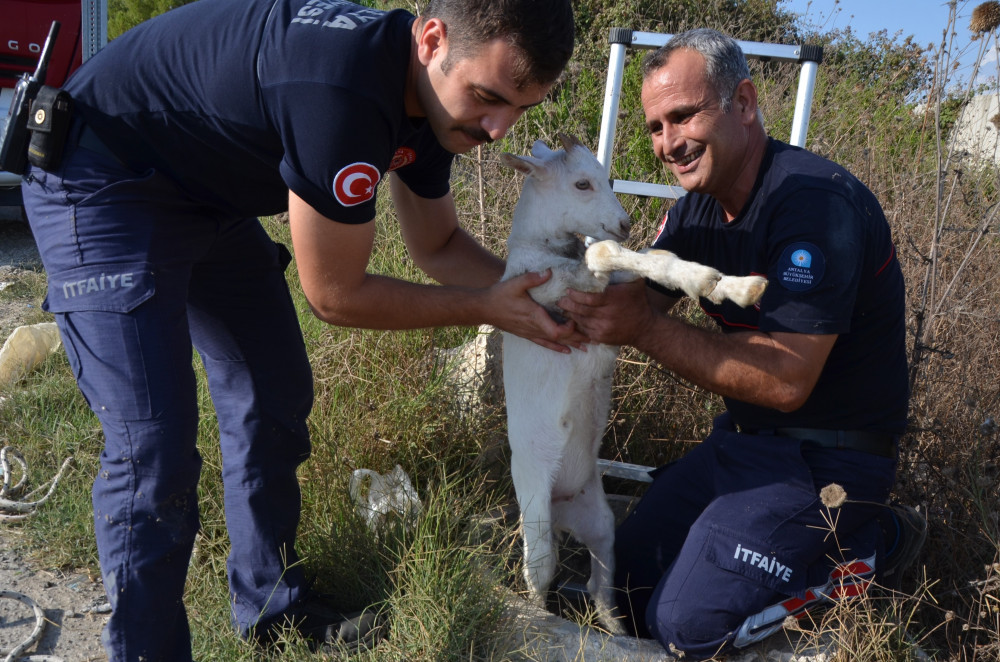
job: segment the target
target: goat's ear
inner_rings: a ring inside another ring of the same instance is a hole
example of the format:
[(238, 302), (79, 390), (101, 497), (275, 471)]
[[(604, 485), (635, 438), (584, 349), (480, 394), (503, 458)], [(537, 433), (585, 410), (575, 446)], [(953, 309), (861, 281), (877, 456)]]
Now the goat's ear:
[(572, 148), (577, 146), (587, 148), (577, 137), (561, 133), (558, 133), (558, 137), (565, 151), (569, 152)]
[(530, 157), (522, 157), (507, 153), (501, 153), (500, 158), (501, 162), (506, 166), (516, 170), (527, 176), (534, 176), (538, 177), (542, 176), (545, 171), (545, 165), (543, 161)]
[(534, 157), (543, 159), (551, 156), (554, 152), (542, 140), (536, 140), (533, 144), (531, 151), (531, 153)]

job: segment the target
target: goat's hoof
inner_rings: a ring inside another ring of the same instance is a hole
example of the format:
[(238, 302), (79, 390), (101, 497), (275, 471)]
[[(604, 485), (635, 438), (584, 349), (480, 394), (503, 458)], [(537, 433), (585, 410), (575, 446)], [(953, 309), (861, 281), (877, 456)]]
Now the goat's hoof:
[(603, 240), (590, 245), (587, 249), (585, 255), (585, 261), (589, 269), (593, 271), (614, 271), (617, 267), (610, 262), (620, 256), (623, 251), (622, 246), (613, 240)]
[(624, 626), (623, 620), (613, 602), (605, 600), (595, 599), (594, 606), (598, 622), (610, 635), (622, 635), (626, 634), (626, 630)]
[(539, 593), (530, 589), (523, 594), (524, 599), (531, 605), (542, 609), (546, 609), (546, 595), (543, 593)]
[(599, 619), (601, 624), (608, 633), (614, 636), (619, 636), (627, 634), (627, 631), (620, 621), (616, 618), (612, 618), (611, 620)]
[(767, 279), (759, 276), (737, 277), (723, 276), (711, 294), (708, 298), (714, 303), (719, 304), (728, 299), (740, 306), (745, 307), (756, 304), (761, 298), (767, 286)]
[(753, 305), (759, 302), (763, 295), (767, 287), (768, 282), (766, 278), (758, 276), (744, 277), (745, 289), (745, 303), (739, 304), (745, 306)]

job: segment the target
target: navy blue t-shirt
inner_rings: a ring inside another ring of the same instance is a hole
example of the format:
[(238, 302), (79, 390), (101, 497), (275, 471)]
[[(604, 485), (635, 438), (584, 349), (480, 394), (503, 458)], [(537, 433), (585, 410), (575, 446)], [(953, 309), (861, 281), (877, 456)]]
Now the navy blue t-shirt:
[(330, 219), (353, 224), (374, 218), (375, 187), (389, 170), (398, 169), (398, 174), (416, 194), (432, 199), (447, 194), (452, 155), (442, 148), (425, 122), (408, 118), (404, 110), (404, 84), (410, 60), (412, 15), (402, 10), (383, 12), (336, 0), (199, 0), (147, 21), (119, 37), (78, 70), (66, 85), (83, 117), (113, 152), (137, 171), (153, 167), (175, 180), (196, 204), (208, 204), (237, 215), (267, 215), (287, 209), (288, 188)]
[(730, 302), (716, 305), (703, 298), (699, 303), (725, 332), (748, 330), (813, 334), (839, 334), (815, 388), (804, 406), (789, 414), (727, 398), (726, 403), (736, 423), (748, 428), (798, 427), (904, 432), (909, 398), (905, 348), (904, 283), (887, 222), (876, 198), (862, 183), (842, 167), (809, 152), (771, 139), (751, 196), (740, 214), (729, 223), (719, 203), (709, 195), (687, 193), (669, 210), (653, 246), (673, 251), (682, 258), (710, 265), (729, 275), (764, 275), (769, 285), (759, 305), (744, 309)]

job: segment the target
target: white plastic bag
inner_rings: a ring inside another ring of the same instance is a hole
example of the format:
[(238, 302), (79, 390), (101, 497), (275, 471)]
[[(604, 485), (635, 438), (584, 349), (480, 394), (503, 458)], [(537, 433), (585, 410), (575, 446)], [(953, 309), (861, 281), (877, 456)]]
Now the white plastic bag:
[(0, 389), (18, 379), (39, 365), (51, 354), (61, 348), (61, 341), (57, 327), (53, 321), (39, 324), (18, 327), (9, 336), (0, 350)]
[(381, 474), (369, 469), (358, 469), (353, 472), (350, 483), (350, 495), (356, 505), (359, 515), (363, 518), (370, 529), (377, 532), (384, 523), (387, 515), (393, 514), (402, 518), (406, 526), (413, 526), (422, 509), (422, 505), (409, 477), (399, 464), (393, 470), (385, 474)]

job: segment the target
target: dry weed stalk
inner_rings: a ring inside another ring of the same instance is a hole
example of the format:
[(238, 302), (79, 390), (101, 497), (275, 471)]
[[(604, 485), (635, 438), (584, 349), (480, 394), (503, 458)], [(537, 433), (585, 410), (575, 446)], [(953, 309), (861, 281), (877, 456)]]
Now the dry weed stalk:
[[(840, 576), (839, 583), (833, 585), (833, 593), (841, 596), (831, 601), (820, 603), (800, 615), (787, 617), (782, 627), (794, 645), (795, 652), (811, 659), (824, 659), (830, 662), (894, 662), (930, 659), (920, 647), (921, 640), (912, 636), (922, 628), (917, 615), (919, 610), (935, 603), (929, 592), (931, 585), (925, 581), (912, 595), (888, 590), (871, 582), (870, 577), (849, 573)], [(832, 482), (820, 490), (820, 498), (828, 536), (836, 538), (839, 509), (850, 500), (842, 486)], [(844, 559), (851, 558), (851, 551), (841, 548), (835, 554)]]
[[(978, 256), (983, 238), (996, 220), (997, 204), (993, 204), (981, 218), (964, 250), (945, 241), (945, 233), (950, 229), (949, 224), (960, 212), (954, 208), (960, 203), (963, 168), (976, 166), (966, 161), (967, 155), (958, 151), (956, 140), (944, 141), (942, 133), (942, 109), (945, 104), (952, 73), (957, 65), (953, 53), (957, 52), (955, 24), (957, 20), (956, 1), (949, 2), (949, 18), (941, 45), (936, 54), (933, 81), (927, 101), (934, 111), (937, 152), (934, 221), (924, 260), (926, 265), (919, 301), (916, 306), (916, 327), (911, 365), (911, 387), (917, 382), (926, 353), (935, 351), (940, 320), (971, 301), (966, 297), (959, 297), (958, 292), (972, 260)], [(968, 82), (962, 94), (961, 111), (955, 125), (963, 123), (969, 101), (977, 91), (976, 81), (991, 43), (996, 44), (995, 15), (1000, 9), (1000, 3), (991, 0), (977, 7), (973, 19), (979, 38), (979, 46)], [(946, 283), (945, 263), (958, 261)]]

